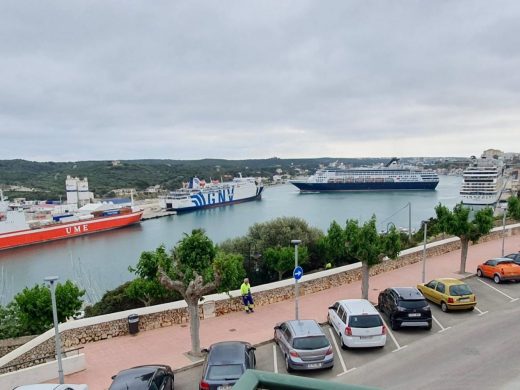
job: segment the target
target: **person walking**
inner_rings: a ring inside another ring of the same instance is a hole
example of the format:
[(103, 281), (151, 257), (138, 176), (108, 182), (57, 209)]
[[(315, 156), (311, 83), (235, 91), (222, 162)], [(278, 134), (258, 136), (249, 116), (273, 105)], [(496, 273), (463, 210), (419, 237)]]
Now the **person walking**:
[(253, 299), (251, 293), (251, 289), (248, 278), (245, 278), (240, 288), (244, 307), (246, 313), (248, 314), (254, 312), (254, 304)]

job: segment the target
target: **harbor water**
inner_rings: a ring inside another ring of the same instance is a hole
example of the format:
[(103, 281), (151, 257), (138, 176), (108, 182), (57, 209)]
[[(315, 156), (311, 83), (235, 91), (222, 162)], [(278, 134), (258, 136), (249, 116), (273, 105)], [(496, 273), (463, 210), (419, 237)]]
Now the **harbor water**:
[(462, 178), (455, 176), (441, 176), (439, 185), (435, 191), (404, 191), (300, 194), (294, 186), (287, 184), (268, 187), (264, 190), (262, 200), (249, 202), (225, 207), (203, 210), (144, 221), (140, 224), (107, 232), (8, 250), (0, 252), (0, 304), (4, 305), (11, 301), (14, 295), (27, 287), (42, 283), (45, 276), (56, 275), (63, 281), (70, 279), (86, 290), (86, 299), (90, 302), (97, 302), (107, 290), (112, 289), (134, 277), (128, 270), (128, 266), (135, 266), (142, 251), (153, 250), (163, 243), (169, 250), (186, 234), (197, 228), (202, 228), (215, 243), (246, 234), (251, 225), (284, 216), (293, 216), (303, 218), (312, 226), (326, 231), (334, 219), (344, 227), (346, 219), (358, 219), (361, 223), (376, 215), (379, 230), (386, 230), (392, 223), (397, 227), (408, 228), (410, 210), (412, 230), (419, 229), (421, 221), (435, 216), (434, 207), (440, 203), (451, 208), (460, 201), (459, 192)]

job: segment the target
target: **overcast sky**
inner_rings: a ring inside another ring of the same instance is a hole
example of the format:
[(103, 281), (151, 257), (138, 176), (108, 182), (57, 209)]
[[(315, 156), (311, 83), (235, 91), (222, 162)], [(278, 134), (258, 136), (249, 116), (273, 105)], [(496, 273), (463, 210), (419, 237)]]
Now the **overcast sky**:
[(520, 152), (520, 1), (347, 1), (148, 1), (2, 0), (0, 4), (0, 159), (20, 158), (39, 161), (66, 161), (156, 158), (188, 159), (211, 158), (239, 159), (254, 158), (429, 156), (471, 156), (493, 147), (508, 152)]

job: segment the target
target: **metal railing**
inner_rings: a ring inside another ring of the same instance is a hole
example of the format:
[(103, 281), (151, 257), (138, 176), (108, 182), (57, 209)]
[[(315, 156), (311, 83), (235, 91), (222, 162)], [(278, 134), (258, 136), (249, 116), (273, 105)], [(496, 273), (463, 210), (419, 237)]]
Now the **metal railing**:
[[(34, 366), (52, 361), (57, 359), (56, 354), (48, 354), (50, 355), (45, 355), (36, 359), (26, 361), (7, 366), (0, 367), (0, 374), (3, 374), (16, 371), (22, 368), (26, 368)], [(85, 347), (78, 347), (70, 350), (62, 351), (62, 357), (67, 357), (77, 355), (79, 355), (79, 351)]]

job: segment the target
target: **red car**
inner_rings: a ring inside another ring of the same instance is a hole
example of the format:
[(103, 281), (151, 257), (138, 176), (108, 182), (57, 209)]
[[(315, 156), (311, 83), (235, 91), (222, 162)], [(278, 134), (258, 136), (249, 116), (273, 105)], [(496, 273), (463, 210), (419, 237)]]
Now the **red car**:
[(478, 266), (477, 271), (477, 276), (482, 277), (488, 277), (493, 279), (495, 283), (499, 283), (505, 280), (513, 280), (520, 281), (520, 264), (515, 263), (511, 258), (494, 258), (496, 259), (491, 259)]

